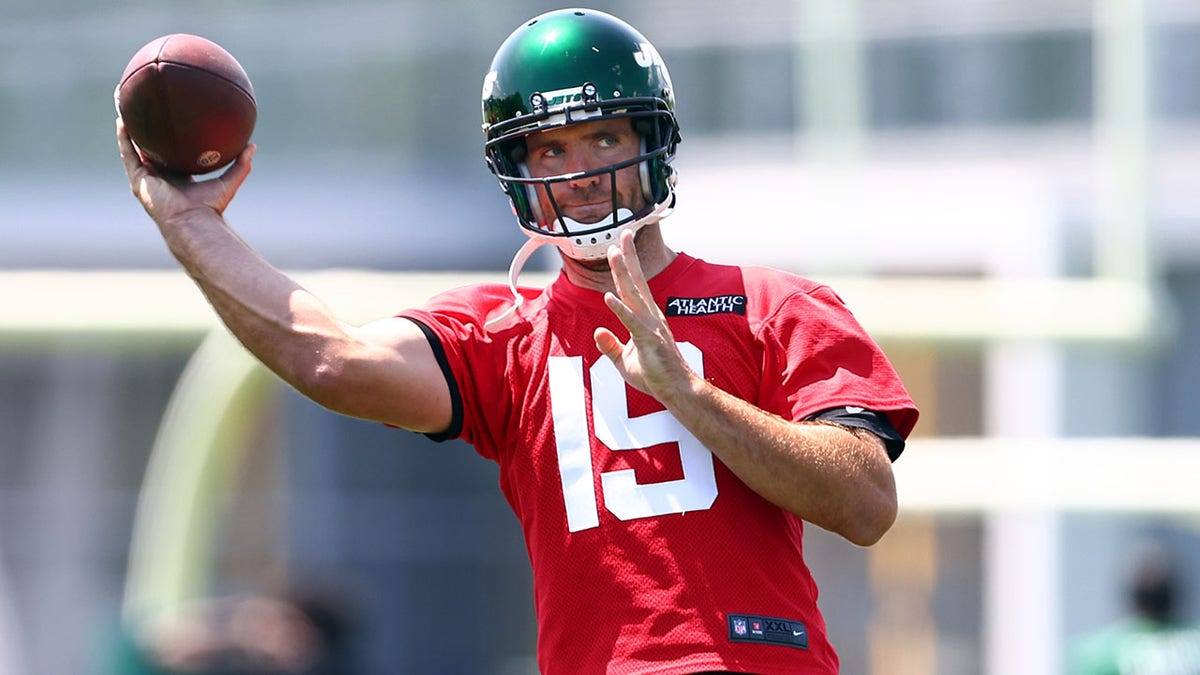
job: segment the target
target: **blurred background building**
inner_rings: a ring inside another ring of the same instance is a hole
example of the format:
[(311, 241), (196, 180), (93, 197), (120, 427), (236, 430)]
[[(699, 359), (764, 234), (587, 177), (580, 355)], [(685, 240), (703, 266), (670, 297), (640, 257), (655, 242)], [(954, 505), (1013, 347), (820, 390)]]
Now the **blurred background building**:
[[(924, 411), (917, 437), (899, 463), (902, 516), (883, 544), (863, 551), (811, 527), (807, 550), (847, 675), (1046, 675), (1063, 670), (1071, 643), (1122, 616), (1129, 555), (1147, 539), (1166, 546), (1200, 588), (1200, 496), (1180, 500), (1163, 439), (1200, 437), (1200, 5), (1186, 0), (663, 0), (591, 2), (630, 21), (655, 43), (672, 70), (683, 134), (679, 209), (665, 225), (670, 242), (713, 261), (767, 263), (833, 282), (893, 357)], [(481, 155), (480, 87), (494, 49), (520, 21), (560, 5), (543, 1), (260, 0), (235, 2), (7, 0), (0, 7), (0, 513), (0, 674), (113, 672), (127, 587), (140, 570), (131, 549), (143, 486), (168, 405), (209, 325), (141, 332), (73, 324), (84, 313), (141, 325), (196, 297), (128, 190), (114, 147), (112, 90), (129, 57), (146, 41), (171, 31), (198, 33), (223, 44), (253, 79), (259, 105), (255, 170), (227, 215), (238, 231), (279, 267), (300, 272), (333, 268), (501, 275), (522, 238)], [(318, 590), (351, 616), (362, 673), (532, 674), (534, 627), (528, 566), (516, 521), (496, 488), (496, 468), (461, 443), (433, 444), (419, 436), (332, 415), (263, 378), (232, 450), (198, 506), (212, 530), (193, 543), (190, 588), (215, 596)], [(1143, 457), (1158, 475), (1128, 474), (1130, 484), (1071, 491), (1056, 484)], [(955, 502), (937, 490), (990, 482), (989, 496)], [(1182, 598), (1181, 615), (1200, 618), (1200, 594)], [(146, 270), (139, 278), (93, 275)]]

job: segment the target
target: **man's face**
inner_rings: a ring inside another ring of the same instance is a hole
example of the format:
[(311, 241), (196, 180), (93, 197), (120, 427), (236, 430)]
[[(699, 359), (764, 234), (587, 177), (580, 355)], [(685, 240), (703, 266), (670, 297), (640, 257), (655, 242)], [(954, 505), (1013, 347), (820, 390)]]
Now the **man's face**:
[[(564, 127), (552, 128), (526, 136), (527, 152), (527, 167), (531, 176), (537, 178), (585, 172), (611, 166), (640, 155), (640, 137), (634, 132), (630, 119), (601, 119)], [(612, 174), (602, 173), (590, 177), (552, 183), (551, 188), (560, 215), (584, 224), (596, 223), (609, 217), (613, 210)], [(618, 207), (638, 213), (646, 204), (638, 173), (638, 163), (617, 171), (616, 197)], [(542, 185), (537, 190), (542, 212), (548, 218), (553, 218), (554, 211)]]

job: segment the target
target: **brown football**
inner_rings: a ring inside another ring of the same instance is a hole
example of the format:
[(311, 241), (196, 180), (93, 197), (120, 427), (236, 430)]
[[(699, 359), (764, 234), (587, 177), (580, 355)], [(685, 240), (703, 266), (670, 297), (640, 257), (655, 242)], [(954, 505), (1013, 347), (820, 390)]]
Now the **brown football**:
[(217, 170), (231, 163), (249, 142), (257, 119), (256, 99), (249, 77), (235, 58), (216, 43), (195, 35), (180, 33), (160, 37), (148, 43), (136, 52), (126, 67), (115, 92), (117, 109), (131, 138), (147, 159), (172, 171), (189, 174), (202, 174)]

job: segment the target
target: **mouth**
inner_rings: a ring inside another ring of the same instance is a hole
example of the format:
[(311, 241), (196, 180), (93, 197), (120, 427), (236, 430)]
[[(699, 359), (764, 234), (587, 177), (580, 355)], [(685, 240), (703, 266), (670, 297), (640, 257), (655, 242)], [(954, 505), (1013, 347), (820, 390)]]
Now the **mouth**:
[(586, 224), (592, 224), (606, 218), (609, 218), (612, 212), (612, 203), (608, 200), (601, 202), (597, 202), (577, 204), (565, 206), (561, 209), (562, 213), (567, 217), (578, 222)]
[(618, 208), (615, 214), (607, 209), (611, 208), (606, 204), (602, 213), (595, 217), (582, 216), (578, 214), (572, 215), (562, 215), (555, 223), (555, 230), (573, 235), (585, 231), (593, 231), (592, 226), (600, 225), (598, 229), (602, 229), (613, 226), (620, 222), (626, 222), (632, 218), (633, 214), (628, 208)]

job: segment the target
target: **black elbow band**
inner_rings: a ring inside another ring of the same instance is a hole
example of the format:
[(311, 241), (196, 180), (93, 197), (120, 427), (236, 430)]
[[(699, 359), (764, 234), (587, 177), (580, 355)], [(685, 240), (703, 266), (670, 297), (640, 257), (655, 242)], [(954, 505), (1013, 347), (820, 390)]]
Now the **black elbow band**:
[(889, 457), (893, 462), (899, 457), (905, 446), (905, 440), (891, 423), (886, 414), (871, 410), (850, 406), (840, 406), (823, 410), (805, 418), (805, 421), (823, 421), (846, 427), (865, 430), (877, 436), (884, 442)]

